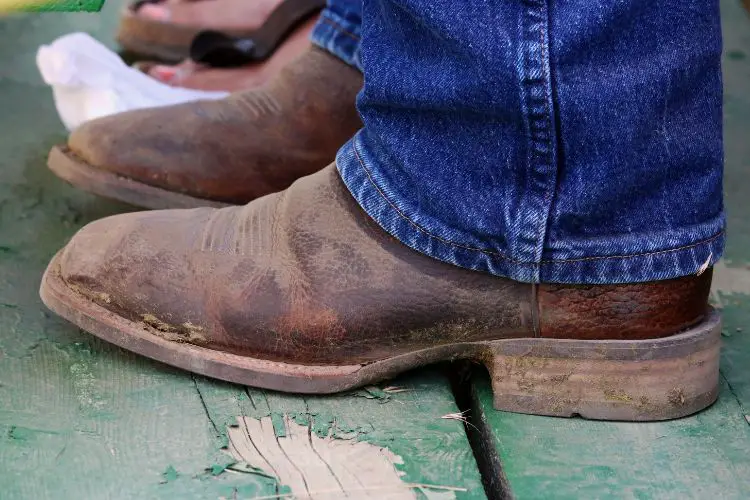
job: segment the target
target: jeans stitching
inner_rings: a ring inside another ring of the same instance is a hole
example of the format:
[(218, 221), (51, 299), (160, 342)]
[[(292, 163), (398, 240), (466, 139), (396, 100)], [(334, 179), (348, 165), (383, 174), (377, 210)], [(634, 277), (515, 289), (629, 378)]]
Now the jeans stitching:
[[(542, 65), (545, 71), (546, 75), (544, 86), (545, 98), (545, 107), (548, 130), (548, 167), (554, 167), (556, 176), (557, 176), (557, 167), (553, 153), (555, 144), (554, 129), (552, 118), (553, 110), (550, 106), (552, 98), (550, 90), (547, 84), (552, 85), (551, 78), (552, 80), (551, 69), (549, 66), (549, 55), (547, 51), (548, 36), (545, 36), (545, 31), (543, 27), (540, 30), (540, 46), (542, 54)], [(544, 205), (546, 213), (545, 223), (541, 228), (538, 245), (540, 249), (539, 257), (540, 259), (540, 266), (546, 262), (540, 258), (543, 252), (549, 220), (549, 212), (551, 208), (551, 198), (554, 193), (555, 183), (551, 181), (544, 195)], [(549, 13), (545, 12), (547, 20), (547, 29), (549, 29)], [(549, 4), (546, 8), (549, 9)]]
[(548, 265), (558, 263), (570, 263), (616, 259), (629, 259), (639, 257), (646, 257), (675, 252), (692, 248), (711, 242), (721, 237), (725, 231), (723, 230), (708, 238), (692, 244), (670, 249), (634, 254), (611, 256), (600, 256), (572, 259), (559, 259), (543, 260), (539, 264), (526, 262), (515, 260), (495, 251), (481, 249), (456, 243), (431, 233), (412, 220), (397, 207), (385, 194), (375, 182), (370, 171), (364, 163), (359, 153), (356, 141), (352, 141), (352, 148), (360, 166), (363, 168), (370, 183), (383, 200), (403, 219), (419, 231), (429, 237), (454, 247), (496, 256), (515, 264), (525, 266)]
[(542, 261), (542, 264), (567, 263), (583, 262), (596, 260), (613, 259), (629, 259), (639, 257), (646, 257), (690, 249), (713, 241), (724, 235), (725, 231), (721, 229), (721, 231), (710, 237), (691, 244), (671, 249), (662, 250), (642, 253), (612, 256), (601, 256), (572, 259), (563, 259)]
[(358, 42), (360, 41), (360, 37), (352, 33), (336, 22), (325, 17), (321, 17), (319, 20), (333, 27), (340, 32)]

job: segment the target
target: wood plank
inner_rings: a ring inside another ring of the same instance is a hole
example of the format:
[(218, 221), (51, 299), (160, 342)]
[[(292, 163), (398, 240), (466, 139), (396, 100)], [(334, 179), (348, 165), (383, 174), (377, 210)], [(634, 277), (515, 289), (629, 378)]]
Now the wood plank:
[(474, 376), (472, 394), (474, 417), (487, 460), (486, 467), (494, 472), (494, 486), (519, 499), (637, 498), (746, 499), (750, 494), (750, 316), (750, 207), (747, 201), (750, 194), (750, 142), (746, 139), (750, 122), (750, 20), (737, 1), (722, 1), (725, 37), (725, 72), (726, 201), (729, 211), (729, 245), (725, 261), (717, 267), (714, 299), (724, 310), (724, 346), (722, 362), (722, 385), (719, 401), (709, 409), (693, 417), (670, 422), (642, 424), (603, 422), (518, 415), (493, 411), (489, 383), (484, 374)]
[[(458, 411), (446, 381), (437, 371), (422, 370), (389, 382), (396, 392), (368, 388), (344, 394), (324, 397), (300, 397), (252, 389), (238, 395), (234, 386), (200, 378), (198, 384), (211, 419), (219, 429), (237, 424), (237, 416), (248, 417), (258, 422), (266, 417), (272, 422), (276, 437), (287, 437), (289, 426), (284, 424), (285, 417), (307, 428), (320, 437), (330, 436), (343, 440), (352, 439), (387, 449), (389, 453), (402, 458), (396, 462), (404, 482), (462, 488), (467, 492), (437, 489), (421, 491), (428, 498), (485, 498), (475, 461), (460, 421), (442, 418)], [(265, 456), (272, 466), (290, 467), (282, 458)], [(262, 433), (249, 429), (241, 429), (252, 433), (254, 437), (261, 437)]]
[(725, 199), (728, 215), (728, 246), (725, 255), (725, 270), (715, 284), (716, 292), (714, 299), (722, 305), (724, 319), (724, 348), (722, 360), (722, 371), (745, 415), (750, 415), (750, 206), (747, 199), (750, 192), (750, 176), (747, 171), (750, 164), (750, 142), (747, 137), (750, 126), (750, 16), (735, 2), (726, 0), (722, 2), (724, 46), (725, 56), (723, 62), (725, 94), (724, 114), (725, 118)]
[[(750, 429), (732, 393), (724, 382), (718, 403), (697, 416), (663, 423), (617, 423), (529, 416), (493, 411), (489, 383), (484, 377), (477, 377), (474, 387), (475, 423), (484, 433), (487, 456), (495, 470), (497, 488), (503, 488), (517, 499), (555, 498), (561, 499), (598, 498), (649, 499), (653, 498), (718, 499), (745, 499), (750, 489)], [(500, 484), (500, 467), (500, 463), (505, 484)]]
[[(0, 137), (0, 499), (249, 498), (289, 491), (289, 487), (256, 470), (234, 471), (225, 468), (234, 460), (226, 452), (228, 426), (235, 425), (239, 416), (273, 427), (273, 436), (300, 467), (303, 454), (309, 462), (323, 456), (342, 485), (361, 478), (345, 475), (345, 462), (334, 460), (336, 447), (370, 447), (402, 458), (395, 467), (402, 482), (460, 486), (468, 492), (407, 488), (409, 498), (485, 498), (480, 477), (461, 422), (440, 417), (458, 411), (445, 376), (436, 371), (422, 371), (393, 382), (407, 390), (389, 395), (380, 388), (325, 398), (303, 398), (252, 390), (207, 380), (145, 360), (96, 340), (46, 312), (38, 297), (39, 278), (49, 259), (80, 226), (93, 219), (131, 209), (72, 189), (48, 172), (44, 162), (49, 148), (66, 137), (55, 113), (50, 90), (43, 86), (34, 67), (35, 47), (69, 31), (84, 30), (110, 40), (120, 3), (108, 2), (103, 15), (54, 15), (0, 18), (0, 31), (7, 43), (0, 44), (0, 124), (3, 133)], [(312, 430), (314, 447), (297, 454), (301, 427)], [(347, 455), (355, 466), (358, 455)], [(286, 442), (293, 432), (297, 442)]]

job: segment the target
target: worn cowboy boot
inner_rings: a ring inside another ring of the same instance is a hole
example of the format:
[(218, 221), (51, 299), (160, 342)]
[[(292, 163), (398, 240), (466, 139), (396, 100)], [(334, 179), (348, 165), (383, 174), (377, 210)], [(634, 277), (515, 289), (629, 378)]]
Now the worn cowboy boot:
[(485, 363), (492, 377), (496, 408), (519, 412), (609, 419), (654, 420), (684, 416), (708, 406), (717, 397), (720, 332), (719, 318), (707, 305), (712, 272), (663, 282), (602, 286), (530, 285), (456, 267), (416, 253), (386, 233), (360, 209), (332, 165), (318, 173), (299, 180), (284, 192), (263, 197), (243, 207), (145, 212), (114, 216), (85, 226), (51, 262), (42, 281), (41, 296), (49, 308), (87, 331), (127, 349), (181, 368), (225, 380), (277, 390), (305, 393), (331, 393), (378, 381), (410, 368), (441, 360), (467, 358)]
[(338, 148), (362, 126), (355, 107), (355, 97), (362, 85), (362, 74), (325, 51), (313, 47), (282, 71), (274, 80), (264, 87), (234, 94), (223, 100), (194, 102), (174, 106), (133, 111), (98, 119), (85, 124), (72, 133), (66, 145), (53, 148), (47, 165), (60, 177), (74, 185), (97, 194), (147, 208), (185, 208), (242, 204), (264, 195), (285, 189), (297, 179), (322, 169), (333, 160)]

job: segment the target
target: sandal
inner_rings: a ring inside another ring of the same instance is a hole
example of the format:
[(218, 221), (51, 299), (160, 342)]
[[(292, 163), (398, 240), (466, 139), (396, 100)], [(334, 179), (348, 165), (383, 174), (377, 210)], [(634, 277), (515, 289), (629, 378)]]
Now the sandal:
[[(236, 54), (240, 54), (244, 61), (260, 61), (268, 58), (286, 37), (300, 23), (318, 13), (325, 5), (325, 0), (283, 0), (270, 14), (262, 25), (256, 28), (241, 28), (236, 26), (216, 27), (206, 31), (206, 26), (191, 25), (165, 20), (152, 19), (138, 14), (139, 9), (150, 4), (164, 3), (164, 0), (139, 0), (125, 9), (116, 38), (125, 50), (136, 55), (166, 62), (175, 63), (194, 56), (198, 57), (198, 62), (208, 57), (213, 57), (217, 64), (237, 64)], [(227, 51), (230, 55), (229, 59), (221, 59)], [(217, 2), (222, 0), (199, 0)]]
[(303, 53), (310, 47), (309, 35), (317, 18), (313, 17), (296, 27), (267, 60), (260, 62), (254, 61), (241, 43), (235, 43), (227, 37), (215, 37), (213, 45), (207, 43), (200, 47), (201, 51), (191, 49), (192, 57), (176, 65), (166, 65), (153, 61), (135, 61), (133, 67), (162, 83), (172, 86), (200, 90), (232, 92), (251, 89), (266, 83), (284, 67)]

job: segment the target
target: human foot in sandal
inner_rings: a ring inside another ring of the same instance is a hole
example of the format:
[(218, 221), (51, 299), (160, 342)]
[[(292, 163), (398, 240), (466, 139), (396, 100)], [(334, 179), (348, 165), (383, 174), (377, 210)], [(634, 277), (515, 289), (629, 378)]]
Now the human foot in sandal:
[(273, 81), (257, 89), (236, 93), (217, 101), (199, 101), (173, 106), (127, 112), (87, 122), (73, 132), (66, 145), (53, 148), (47, 165), (60, 177), (76, 186), (94, 193), (148, 208), (181, 208), (245, 203), (258, 197), (285, 189), (298, 178), (317, 171), (332, 161), (339, 147), (362, 126), (355, 107), (355, 98), (362, 85), (362, 73), (327, 52), (313, 46), (296, 60), (284, 68)]
[(497, 409), (527, 413), (623, 420), (661, 420), (698, 412), (717, 397), (720, 330), (718, 316), (707, 307), (712, 272), (665, 281), (624, 285), (534, 285), (455, 267), (414, 251), (383, 231), (357, 204), (332, 164), (320, 172), (299, 180), (286, 190), (241, 207), (143, 212), (114, 216), (88, 225), (51, 261), (41, 285), (42, 301), (56, 313), (98, 337), (145, 356), (204, 375), (246, 385), (299, 393), (333, 393), (376, 382), (427, 363), (464, 358), (480, 361), (490, 369)]
[(253, 39), (254, 45), (253, 57), (258, 60), (267, 59), (294, 27), (321, 10), (325, 4), (325, 0), (165, 0), (163, 1), (141, 1), (133, 3), (124, 11), (116, 39), (127, 50), (143, 57), (174, 63), (181, 61), (189, 57), (191, 44), (197, 35), (204, 30), (212, 30), (234, 36)]
[(265, 84), (290, 63), (311, 47), (309, 37), (317, 18), (311, 18), (296, 28), (294, 32), (288, 36), (267, 60), (243, 65), (239, 67), (212, 67), (206, 64), (198, 64), (189, 59), (177, 65), (166, 65), (150, 63), (135, 63), (137, 67), (157, 80), (172, 86), (211, 91), (237, 91), (251, 89)]

